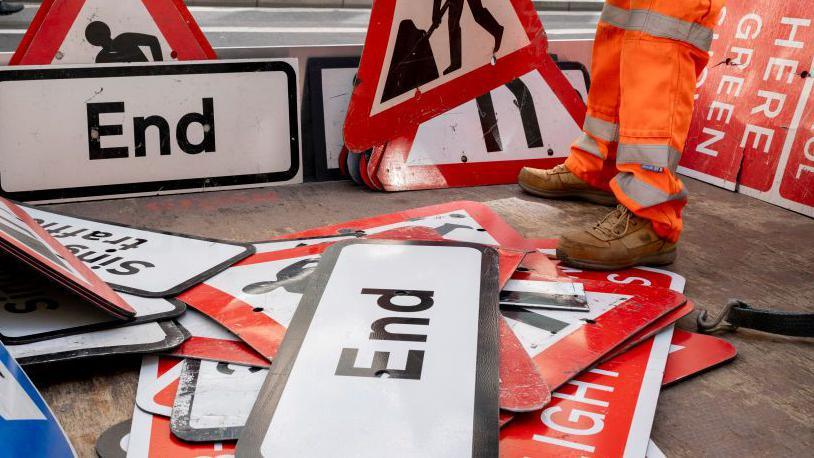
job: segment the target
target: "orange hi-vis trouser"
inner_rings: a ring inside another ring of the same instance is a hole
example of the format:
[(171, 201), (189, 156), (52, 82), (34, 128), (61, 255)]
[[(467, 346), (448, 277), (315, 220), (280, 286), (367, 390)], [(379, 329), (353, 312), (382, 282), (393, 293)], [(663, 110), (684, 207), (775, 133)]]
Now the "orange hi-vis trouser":
[(569, 170), (588, 183), (598, 188), (612, 191), (620, 202), (638, 216), (651, 220), (656, 233), (669, 241), (677, 242), (683, 228), (681, 213), (687, 202), (687, 191), (675, 173), (691, 122), (697, 78), (708, 62), (713, 29), (725, 0), (606, 0), (597, 30), (593, 52), (591, 74), (592, 86), (589, 94), (587, 114), (582, 135), (574, 144), (566, 165)]

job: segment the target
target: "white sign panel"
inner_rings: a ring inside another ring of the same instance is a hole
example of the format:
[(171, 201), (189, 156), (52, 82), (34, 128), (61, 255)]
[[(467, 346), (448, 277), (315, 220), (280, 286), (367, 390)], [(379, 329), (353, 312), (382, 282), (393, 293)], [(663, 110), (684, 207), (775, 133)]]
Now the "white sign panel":
[(406, 164), (411, 166), (460, 164), (464, 155), (468, 164), (476, 163), (561, 157), (567, 156), (572, 142), (580, 134), (580, 129), (539, 71), (535, 70), (479, 98), (466, 103), (420, 125)]
[(140, 229), (121, 225), (74, 217), (30, 207), (21, 207), (49, 233), (88, 266), (103, 280), (113, 286), (116, 290), (146, 297), (164, 297), (178, 294), (251, 254), (253, 250), (247, 245), (231, 243), (177, 234)]
[(380, 457), (398, 449), (399, 456), (497, 456), (498, 423), (497, 330), (497, 252), (484, 246), (443, 243), (350, 241), (337, 244), (326, 252), (296, 313), (271, 372), (238, 443), (238, 455), (321, 457), (326, 456)]
[(237, 439), (247, 420), (269, 371), (265, 369), (235, 365), (225, 363), (187, 359), (184, 363), (172, 412), (171, 427), (173, 434), (183, 440), (193, 442), (207, 442)]
[(185, 330), (181, 330), (169, 320), (168, 322), (155, 322), (121, 328), (110, 329), (51, 339), (43, 341), (19, 345), (10, 345), (6, 348), (21, 365), (30, 365), (85, 358), (93, 356), (133, 353), (149, 353), (168, 350), (177, 347), (188, 337)]
[(44, 67), (8, 67), (0, 70), (0, 147), (0, 176), (3, 192), (17, 200), (38, 200), (75, 199), (114, 195), (195, 191), (296, 182), (301, 180), (298, 117), (297, 63), (295, 59), (179, 63)]
[[(380, 74), (375, 100), (371, 114), (377, 114), (415, 97), (420, 92), (426, 92), (511, 54), (529, 45), (530, 40), (516, 9), (510, 0), (450, 1), (440, 10), (434, 10), (426, 1), (420, 2), (413, 0), (396, 0), (387, 50)], [(417, 60), (422, 59), (429, 61), (424, 65), (432, 65), (435, 71), (429, 70), (437, 78), (422, 78), (430, 80), (418, 87), (419, 91), (405, 91), (392, 82), (403, 70), (403, 65), (393, 65), (395, 57), (409, 54), (411, 49)], [(424, 36), (417, 40), (410, 40), (408, 32)]]

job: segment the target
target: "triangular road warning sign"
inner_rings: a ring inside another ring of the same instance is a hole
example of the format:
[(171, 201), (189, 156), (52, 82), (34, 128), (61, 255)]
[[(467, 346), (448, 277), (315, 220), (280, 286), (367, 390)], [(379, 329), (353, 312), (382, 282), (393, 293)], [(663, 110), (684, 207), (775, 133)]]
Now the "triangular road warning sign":
[(109, 63), (215, 59), (215, 52), (181, 0), (44, 0), (10, 62), (13, 65), (25, 65)]
[(345, 143), (351, 151), (360, 151), (382, 145), (391, 139), (408, 133), (426, 120), (488, 92), (538, 67), (547, 56), (547, 38), (531, 0), (437, 0), (433, 1), (397, 0), (377, 0), (374, 4), (355, 89), (350, 104), (345, 126)]
[(516, 183), (518, 174), (523, 167), (549, 168), (563, 162), (569, 151), (572, 142), (579, 134), (584, 119), (585, 107), (579, 96), (551, 59), (546, 64), (486, 94), (448, 111), (422, 124), (410, 135), (392, 139), (386, 146), (374, 148), (371, 163), (377, 163), (376, 177), (385, 191), (397, 191)]

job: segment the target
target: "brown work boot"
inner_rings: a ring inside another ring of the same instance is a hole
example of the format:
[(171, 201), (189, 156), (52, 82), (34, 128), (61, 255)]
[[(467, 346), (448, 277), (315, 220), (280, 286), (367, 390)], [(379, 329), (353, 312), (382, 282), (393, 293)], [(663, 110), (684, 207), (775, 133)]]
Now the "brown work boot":
[(519, 185), (525, 191), (533, 195), (554, 199), (576, 198), (602, 205), (609, 206), (617, 205), (618, 201), (612, 193), (594, 188), (569, 171), (566, 165), (562, 164), (547, 170), (528, 168), (523, 168), (519, 175)]
[(666, 241), (656, 234), (650, 220), (638, 217), (625, 207), (620, 204), (616, 209), (606, 216), (590, 230), (568, 233), (561, 236), (557, 250), (557, 257), (567, 265), (578, 268), (593, 270), (617, 270), (642, 265), (660, 266), (670, 264), (676, 259), (676, 244)]

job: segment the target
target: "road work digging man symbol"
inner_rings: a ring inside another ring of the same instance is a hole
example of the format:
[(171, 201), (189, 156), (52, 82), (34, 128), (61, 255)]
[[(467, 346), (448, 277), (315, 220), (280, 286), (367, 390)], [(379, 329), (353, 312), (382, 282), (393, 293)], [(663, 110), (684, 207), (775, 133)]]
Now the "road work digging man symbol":
[(440, 27), (444, 14), (449, 13), (448, 22), (450, 65), (442, 73), (447, 75), (462, 68), (462, 51), (463, 47), (461, 21), (464, 9), (464, 3), (468, 4), (473, 17), (476, 23), (494, 37), (494, 54), (500, 50), (505, 28), (499, 23), (488, 9), (484, 7), (481, 0), (447, 0), (442, 5), (442, 0), (434, 0), (432, 26), (426, 31), (419, 29), (412, 19), (405, 19), (399, 25), (392, 59), (382, 97), (383, 103), (435, 80), (440, 77), (437, 62), (430, 41), (431, 36)]
[(140, 47), (148, 47), (152, 55), (152, 61), (158, 62), (163, 60), (163, 56), (160, 43), (156, 36), (138, 33), (122, 33), (113, 39), (110, 28), (106, 23), (99, 21), (93, 21), (86, 27), (85, 34), (87, 40), (91, 45), (103, 48), (95, 58), (95, 63), (116, 63), (151, 62)]

